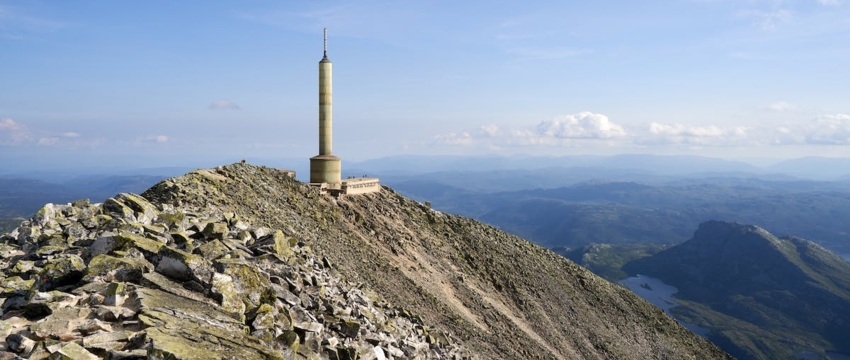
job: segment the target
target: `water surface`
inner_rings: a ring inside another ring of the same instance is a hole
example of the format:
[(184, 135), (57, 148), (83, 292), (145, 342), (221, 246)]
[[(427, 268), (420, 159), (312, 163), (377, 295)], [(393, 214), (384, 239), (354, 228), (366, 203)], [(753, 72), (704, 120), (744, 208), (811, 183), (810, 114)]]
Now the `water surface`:
[[(639, 275), (620, 280), (620, 283), (628, 288), (633, 292), (666, 312), (667, 314), (675, 319), (670, 310), (679, 304), (671, 296), (679, 291), (676, 287), (665, 284), (662, 280), (644, 275)], [(682, 325), (697, 334), (704, 337), (708, 334), (710, 330), (692, 323), (688, 323), (677, 319), (676, 320)]]

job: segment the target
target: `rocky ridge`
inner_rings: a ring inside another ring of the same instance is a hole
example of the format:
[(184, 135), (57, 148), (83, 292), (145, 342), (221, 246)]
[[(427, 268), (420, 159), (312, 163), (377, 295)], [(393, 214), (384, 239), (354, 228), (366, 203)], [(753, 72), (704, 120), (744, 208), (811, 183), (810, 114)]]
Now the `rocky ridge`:
[[(729, 356), (624, 288), (612, 284), (552, 252), (471, 219), (440, 213), (385, 188), (377, 193), (333, 199), (275, 169), (239, 164), (192, 172), (160, 183), (139, 196), (123, 194), (100, 205), (81, 203), (47, 207), (11, 236), (2, 237), (3, 329), (6, 348), (38, 358), (52, 356), (65, 346), (101, 357), (199, 358), (216, 357), (370, 359), (374, 358), (599, 359), (723, 359)], [(121, 334), (110, 349), (96, 349), (90, 335)], [(61, 324), (62, 332), (32, 335), (47, 322)], [(82, 327), (70, 319), (96, 320), (110, 328)]]
[(424, 325), (420, 317), (392, 306), (355, 284), (347, 283), (334, 274), (330, 261), (315, 254), (304, 242), (273, 229), (253, 226), (234, 214), (211, 209), (195, 213), (169, 206), (157, 206), (134, 194), (121, 194), (99, 205), (81, 201), (66, 205), (48, 204), (0, 242), (0, 299), (2, 324), (0, 328), (0, 359), (26, 358), (35, 359), (155, 358), (160, 359), (274, 359), (278, 358), (340, 359), (462, 358), (463, 352), (450, 335)]

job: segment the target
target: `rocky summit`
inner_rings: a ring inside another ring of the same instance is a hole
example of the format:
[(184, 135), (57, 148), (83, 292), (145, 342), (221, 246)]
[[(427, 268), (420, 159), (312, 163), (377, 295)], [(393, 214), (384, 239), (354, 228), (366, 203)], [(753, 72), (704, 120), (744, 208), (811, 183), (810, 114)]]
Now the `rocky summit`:
[(120, 194), (100, 204), (79, 201), (64, 205), (48, 204), (0, 241), (0, 359), (137, 359), (558, 359), (723, 359), (729, 355), (682, 327), (659, 310), (623, 288), (610, 283), (550, 251), (476, 221), (434, 211), (387, 188), (374, 194), (329, 198), (278, 170), (239, 163), (207, 170), (200, 170), (162, 182), (140, 195)]

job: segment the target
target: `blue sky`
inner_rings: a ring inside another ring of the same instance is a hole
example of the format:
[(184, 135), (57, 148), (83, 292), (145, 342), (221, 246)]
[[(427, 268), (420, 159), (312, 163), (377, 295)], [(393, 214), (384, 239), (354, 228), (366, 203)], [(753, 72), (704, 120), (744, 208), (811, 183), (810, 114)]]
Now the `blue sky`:
[(848, 156), (850, 149), (850, 4), (842, 0), (791, 0), (528, 1), (22, 1), (0, 0), (0, 160), (11, 166), (101, 165), (131, 163), (147, 166), (193, 165), (197, 161), (231, 162), (243, 158), (302, 158), (317, 154), (317, 64), (322, 54), (322, 28), (329, 28), (329, 56), (334, 64), (334, 152), (345, 159), (356, 160), (401, 154), (693, 154), (722, 157)]

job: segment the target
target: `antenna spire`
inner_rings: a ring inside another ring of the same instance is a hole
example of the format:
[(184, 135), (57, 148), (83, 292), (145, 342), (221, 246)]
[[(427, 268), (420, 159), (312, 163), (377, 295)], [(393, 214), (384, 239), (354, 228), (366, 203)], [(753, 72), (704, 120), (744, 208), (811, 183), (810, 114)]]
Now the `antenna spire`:
[(327, 28), (324, 28), (324, 58), (327, 58)]

